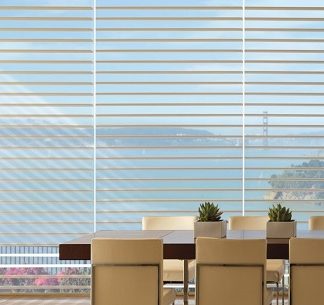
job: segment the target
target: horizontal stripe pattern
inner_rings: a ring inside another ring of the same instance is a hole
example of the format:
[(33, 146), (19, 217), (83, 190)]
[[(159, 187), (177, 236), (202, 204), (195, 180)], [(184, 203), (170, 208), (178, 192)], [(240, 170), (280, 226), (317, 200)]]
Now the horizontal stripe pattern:
[[(31, 5), (0, 5), (1, 41), (0, 102), (0, 204), (5, 207), (0, 216), (0, 222), (12, 230), (0, 228), (5, 240), (34, 241), (43, 236), (53, 243), (60, 242), (66, 236), (89, 232), (93, 229), (94, 142), (96, 144), (97, 229), (140, 228), (141, 216), (146, 215), (195, 214), (200, 202), (213, 199), (225, 210), (225, 217), (241, 214), (243, 171), (245, 176), (245, 210), (251, 214), (264, 214), (270, 203), (281, 200), (296, 211), (296, 218), (303, 225), (309, 215), (322, 212), (323, 109), (324, 83), (323, 35), (324, 8), (314, 0), (306, 5), (292, 6), (287, 1), (276, 3), (246, 1), (244, 29), (242, 2), (235, 0), (209, 5), (193, 2), (135, 3), (97, 0), (96, 19), (92, 3), (80, 0), (73, 4), (45, 5), (33, 0)], [(245, 78), (245, 103), (243, 108), (243, 73)], [(244, 143), (242, 122), (243, 109), (245, 114)], [(7, 219), (7, 215), (15, 216), (16, 225)], [(245, 34), (245, 57), (243, 61), (243, 34)], [(242, 163), (243, 146), (245, 150), (245, 168)], [(96, 93), (95, 108), (93, 102), (94, 89)]]
[(0, 164), (0, 198), (1, 206), (0, 221), (1, 243), (43, 243), (56, 244), (64, 239), (76, 237), (83, 233), (91, 233), (93, 226), (93, 106), (93, 50), (93, 9), (90, 4), (84, 7), (85, 1), (77, 1), (81, 6), (57, 1), (58, 6), (48, 6), (38, 0), (33, 0), (21, 6), (19, 1), (12, 1), (12, 6), (0, 5), (1, 40), (0, 105), (1, 112), (0, 119)]

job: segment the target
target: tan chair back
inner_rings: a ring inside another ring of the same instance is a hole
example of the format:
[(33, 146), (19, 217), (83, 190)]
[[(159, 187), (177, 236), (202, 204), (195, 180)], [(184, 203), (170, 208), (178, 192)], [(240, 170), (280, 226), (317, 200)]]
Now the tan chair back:
[(324, 230), (324, 216), (313, 216), (309, 218), (309, 230)]
[(92, 305), (123, 305), (127, 304), (138, 305), (161, 305), (162, 295), (162, 269), (163, 247), (162, 241), (158, 239), (132, 239), (126, 240), (97, 238), (92, 240), (91, 249), (92, 273), (92, 296), (91, 294)]
[(217, 299), (217, 304), (228, 305), (260, 305), (264, 304), (265, 298), (265, 276), (266, 254), (266, 240), (237, 240), (204, 238), (197, 238), (196, 243), (196, 260), (197, 264), (196, 275), (196, 305), (215, 305)]
[(193, 216), (147, 216), (142, 218), (142, 229), (145, 230), (194, 230), (194, 223), (197, 217)]
[(324, 239), (291, 238), (290, 241), (290, 248), (289, 252), (290, 258), (290, 305), (315, 305), (324, 304), (324, 292), (323, 288), (324, 276)]
[(267, 223), (269, 219), (268, 216), (233, 216), (229, 218), (229, 230), (266, 230)]

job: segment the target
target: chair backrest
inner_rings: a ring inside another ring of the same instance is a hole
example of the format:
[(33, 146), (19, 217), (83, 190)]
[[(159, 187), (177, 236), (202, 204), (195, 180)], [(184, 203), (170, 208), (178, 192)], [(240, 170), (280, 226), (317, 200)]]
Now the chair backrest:
[(142, 229), (145, 230), (194, 230), (194, 223), (197, 217), (193, 216), (147, 216), (142, 218)]
[(267, 223), (269, 219), (268, 216), (233, 216), (229, 218), (229, 230), (266, 230)]
[(196, 272), (196, 305), (212, 305), (216, 304), (229, 305), (260, 305), (264, 304), (265, 297), (265, 276), (266, 254), (266, 240), (238, 240), (205, 238), (197, 238), (196, 243), (196, 261), (197, 265)]
[(313, 216), (309, 218), (309, 230), (324, 230), (324, 216)]
[(92, 240), (91, 247), (92, 275), (92, 284), (91, 295), (92, 305), (123, 305), (127, 304), (140, 305), (161, 305), (162, 295), (162, 275), (163, 245), (161, 240), (157, 239), (113, 239), (97, 238)]
[(289, 257), (290, 255), (290, 305), (315, 305), (324, 304), (324, 292), (323, 288), (324, 276), (324, 239), (291, 238), (290, 241)]

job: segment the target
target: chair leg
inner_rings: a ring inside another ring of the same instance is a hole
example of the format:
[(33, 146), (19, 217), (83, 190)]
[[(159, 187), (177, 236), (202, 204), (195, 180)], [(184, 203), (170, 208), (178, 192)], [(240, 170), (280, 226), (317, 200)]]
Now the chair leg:
[(284, 305), (285, 299), (285, 278), (283, 274), (282, 281), (282, 305)]
[(188, 275), (189, 277), (188, 270), (188, 260), (186, 259), (184, 260), (183, 261), (183, 285), (184, 283), (183, 293), (184, 305), (188, 305), (188, 286), (189, 282)]
[(276, 282), (276, 304), (279, 305), (279, 282)]

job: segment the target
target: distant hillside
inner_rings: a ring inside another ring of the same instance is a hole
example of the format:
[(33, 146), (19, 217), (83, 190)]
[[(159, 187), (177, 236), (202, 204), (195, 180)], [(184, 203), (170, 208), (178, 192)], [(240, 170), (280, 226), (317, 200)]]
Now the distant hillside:
[[(147, 146), (152, 145), (178, 145), (176, 144), (189, 145), (199, 144), (202, 145), (236, 145), (238, 140), (231, 138), (228, 139), (224, 138), (217, 138), (213, 133), (206, 130), (197, 129), (165, 127), (159, 128), (160, 127), (144, 128), (130, 128), (126, 127), (124, 128), (100, 128), (96, 131), (98, 136), (97, 143), (99, 144), (122, 145), (143, 145)], [(101, 138), (100, 135), (109, 135), (110, 139), (105, 137)]]
[[(283, 173), (278, 175), (272, 175), (269, 182), (270, 186), (276, 190), (272, 192), (271, 199), (282, 200), (324, 200), (324, 192), (319, 190), (324, 189), (324, 181), (320, 181), (322, 179), (324, 180), (324, 161), (318, 160), (311, 160), (308, 162), (304, 162), (298, 165), (291, 165), (292, 169), (283, 171)], [(299, 191), (295, 189), (306, 189)], [(292, 189), (291, 191), (288, 189)]]
[(187, 135), (204, 136), (213, 136), (214, 134), (206, 130), (184, 128), (180, 127), (164, 127), (138, 128), (140, 127), (132, 128), (127, 127), (121, 128), (105, 128), (99, 127), (100, 134), (133, 135), (153, 135), (151, 136), (160, 135), (183, 136)]

